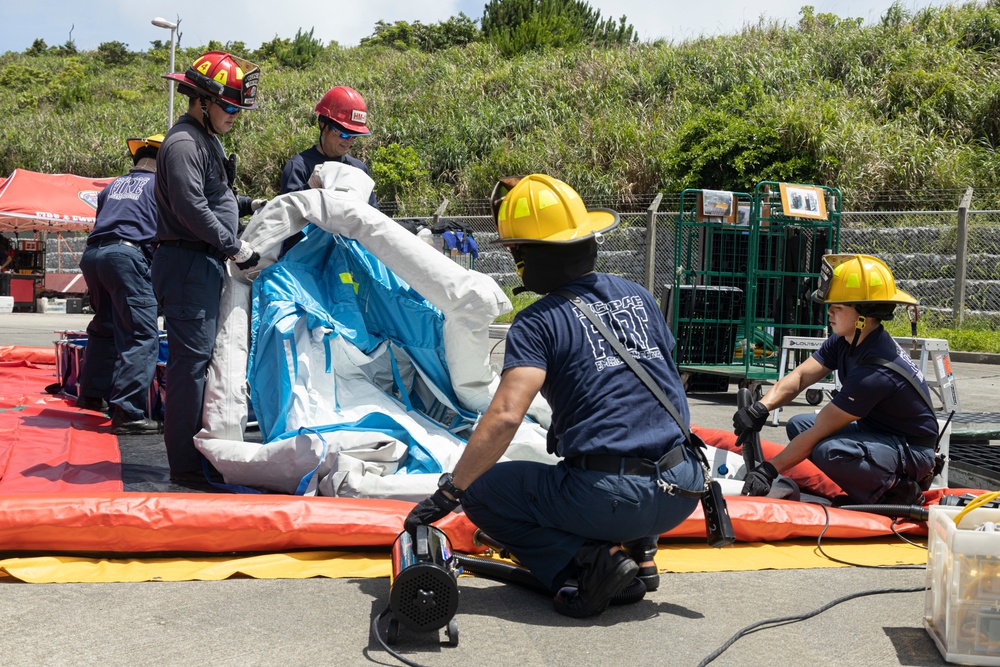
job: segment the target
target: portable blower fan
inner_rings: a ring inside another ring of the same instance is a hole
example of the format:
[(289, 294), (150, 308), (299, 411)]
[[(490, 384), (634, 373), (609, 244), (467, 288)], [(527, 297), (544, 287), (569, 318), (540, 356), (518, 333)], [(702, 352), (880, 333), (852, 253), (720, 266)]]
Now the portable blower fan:
[(452, 553), (449, 541), (443, 532), (433, 526), (419, 525), (415, 532), (415, 539), (406, 531), (401, 532), (393, 544), (389, 608), (392, 615), (388, 624), (387, 639), (391, 644), (396, 641), (400, 624), (413, 631), (424, 632), (436, 631), (445, 626), (450, 645), (458, 645), (458, 626), (454, 616), (457, 610), (459, 593), (456, 579), (461, 570), (457, 559)]

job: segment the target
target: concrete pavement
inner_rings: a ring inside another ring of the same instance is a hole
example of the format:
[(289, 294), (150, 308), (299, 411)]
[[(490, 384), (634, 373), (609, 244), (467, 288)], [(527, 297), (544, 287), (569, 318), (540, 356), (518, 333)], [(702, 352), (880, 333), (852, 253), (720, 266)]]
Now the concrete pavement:
[[(1, 577), (0, 652), (5, 666), (260, 665), (264, 666), (400, 664), (371, 639), (370, 623), (388, 603), (389, 579), (256, 580), (238, 577), (218, 582), (32, 585)], [(863, 591), (923, 588), (926, 573), (921, 569), (840, 568), (747, 572), (661, 575), (661, 588), (636, 605), (612, 608), (595, 619), (578, 621), (555, 614), (548, 599), (519, 588), (482, 579), (462, 578), (458, 616), (460, 644), (451, 648), (441, 636), (411, 634), (403, 630), (395, 648), (413, 662), (430, 667), (484, 662), (500, 665), (593, 665), (602, 664), (697, 665), (741, 628), (763, 620), (811, 612), (840, 597)], [(865, 596), (838, 605), (808, 620), (752, 633), (738, 641), (711, 664), (720, 666), (781, 664), (791, 666), (898, 665), (926, 667), (946, 664), (922, 627), (925, 594), (922, 590)], [(85, 328), (88, 315), (0, 314), (0, 345), (50, 345), (59, 330)], [(964, 410), (996, 410), (1000, 366), (959, 362), (953, 365)], [(735, 407), (735, 390), (725, 394), (692, 395), (689, 400), (695, 424), (728, 430)], [(785, 443), (783, 428), (766, 426), (762, 437)], [(782, 412), (782, 421), (797, 412), (817, 409), (802, 401)]]

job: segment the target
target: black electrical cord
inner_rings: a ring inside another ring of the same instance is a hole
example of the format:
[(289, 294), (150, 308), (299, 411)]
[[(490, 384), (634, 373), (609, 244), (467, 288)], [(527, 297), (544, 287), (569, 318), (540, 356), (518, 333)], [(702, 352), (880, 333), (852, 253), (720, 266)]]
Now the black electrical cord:
[(928, 548), (927, 546), (912, 541), (908, 539), (903, 535), (896, 530), (896, 526), (899, 521), (899, 518), (895, 518), (890, 525), (890, 528), (895, 535), (908, 544), (915, 547), (920, 549), (927, 550)]
[(402, 663), (411, 667), (424, 667), (423, 665), (409, 660), (390, 648), (387, 643), (382, 637), (378, 626), (380, 622), (390, 611), (390, 607), (388, 605), (378, 616), (373, 619), (371, 629), (376, 641), (381, 645), (383, 649)]
[(868, 590), (850, 594), (834, 600), (819, 608), (801, 615), (776, 618), (764, 620), (745, 627), (736, 633), (715, 651), (700, 662), (698, 667), (703, 667), (713, 661), (739, 639), (753, 631), (766, 626), (773, 627), (778, 625), (802, 621), (813, 617), (845, 601), (870, 595), (921, 592), (925, 590), (924, 586), (907, 588), (892, 588)]
[[(839, 598), (811, 612), (801, 615), (764, 620), (745, 627), (736, 633), (719, 648), (699, 663), (699, 667), (706, 665), (713, 661), (740, 638), (757, 629), (765, 629), (808, 619), (842, 602), (860, 597), (878, 594), (916, 592), (925, 590), (924, 586), (903, 589), (878, 589), (863, 591)], [(874, 566), (850, 562), (833, 557), (824, 551), (821, 544), (822, 539), (830, 526), (830, 517), (826, 505), (816, 503), (823, 509), (825, 517), (825, 526), (817, 538), (817, 547), (821, 554), (828, 559), (835, 562), (855, 567), (877, 569), (926, 569), (925, 566), (912, 565), (898, 566)], [(890, 527), (893, 533), (909, 544), (919, 548), (926, 549), (927, 547), (910, 541), (901, 535), (895, 527), (900, 517), (894, 517)], [(886, 506), (886, 510), (910, 510), (906, 507)], [(867, 510), (878, 509), (878, 506), (856, 506)], [(907, 514), (907, 518), (914, 518)]]
[[(819, 551), (823, 556), (832, 561), (851, 566), (874, 569), (926, 569), (925, 566), (915, 565), (866, 565), (843, 560), (833, 557), (823, 550), (821, 543), (823, 537), (830, 526), (830, 518), (828, 510), (825, 505), (819, 504), (824, 512), (826, 520), (825, 526), (817, 538), (817, 547)], [(927, 548), (904, 539), (895, 529), (895, 525), (898, 519), (894, 519), (891, 526), (893, 532), (902, 539), (912, 545), (925, 549)]]

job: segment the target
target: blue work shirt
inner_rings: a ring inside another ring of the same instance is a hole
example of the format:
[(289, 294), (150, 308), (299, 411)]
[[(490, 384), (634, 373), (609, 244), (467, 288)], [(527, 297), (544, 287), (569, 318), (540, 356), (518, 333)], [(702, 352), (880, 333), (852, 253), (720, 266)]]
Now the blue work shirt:
[(156, 232), (156, 205), (154, 193), (155, 173), (147, 170), (134, 169), (128, 173), (115, 179), (98, 194), (98, 202), (95, 225), (88, 237), (88, 245), (105, 240), (125, 239), (146, 248)]
[(837, 334), (830, 336), (812, 356), (822, 366), (837, 371), (842, 386), (831, 402), (845, 412), (855, 417), (862, 428), (876, 432), (897, 434), (905, 436), (936, 436), (938, 432), (936, 416), (909, 381), (898, 373), (882, 366), (864, 363), (867, 359), (880, 358), (898, 363), (916, 379), (924, 392), (929, 393), (925, 380), (916, 365), (880, 324), (878, 329), (862, 341), (852, 354), (848, 340)]
[[(647, 458), (654, 461), (684, 440), (680, 427), (633, 371), (620, 358), (586, 318), (568, 299), (549, 294), (517, 314), (507, 336), (504, 369), (527, 366), (543, 369), (547, 373), (540, 392), (552, 408), (552, 422), (548, 432), (549, 450), (565, 458), (586, 454), (601, 454)], [(688, 425), (690, 417), (683, 385), (671, 355), (675, 341), (652, 294), (635, 283), (604, 273), (589, 273), (564, 286), (584, 300), (661, 387)]]

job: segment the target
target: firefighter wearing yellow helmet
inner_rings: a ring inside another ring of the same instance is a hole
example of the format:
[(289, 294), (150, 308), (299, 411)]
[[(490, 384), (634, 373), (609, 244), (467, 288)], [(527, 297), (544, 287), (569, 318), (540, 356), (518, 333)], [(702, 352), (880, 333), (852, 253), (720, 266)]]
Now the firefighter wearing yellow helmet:
[(159, 347), (157, 308), (151, 280), (151, 242), (156, 232), (156, 205), (154, 195), (157, 153), (165, 135), (157, 134), (149, 137), (127, 139), (126, 144), (134, 165), (128, 174), (118, 177), (99, 193), (95, 224), (80, 262), (94, 315), (88, 326), (87, 354), (80, 372), (77, 408), (98, 411), (108, 410), (112, 420), (112, 431), (117, 434), (156, 433), (160, 425), (148, 417), (148, 390), (155, 370)]
[[(417, 505), (404, 522), (406, 530), (441, 519), (460, 503), (473, 524), (504, 545), (553, 593), (555, 611), (577, 618), (600, 614), (617, 594), (636, 600), (660, 583), (654, 559), (658, 535), (679, 524), (692, 513), (706, 485), (703, 471), (678, 424), (569, 297), (577, 297), (647, 371), (677, 409), (686, 429), (691, 421), (683, 386), (672, 356), (675, 341), (652, 295), (639, 285), (619, 277), (595, 271), (598, 246), (619, 222), (617, 212), (587, 208), (574, 188), (549, 175), (537, 174), (500, 180), (490, 197), (499, 240), (513, 254), (525, 288), (544, 296), (517, 315), (507, 334), (503, 374), (494, 398), (452, 472), (442, 476), (437, 493)], [(552, 409), (547, 448), (562, 460), (554, 465), (537, 462), (498, 462), (539, 392)]]
[(738, 435), (748, 430), (760, 431), (771, 410), (787, 405), (802, 391), (836, 371), (842, 385), (832, 400), (817, 414), (801, 414), (790, 418), (785, 429), (790, 442), (784, 450), (748, 474), (742, 491), (746, 495), (767, 495), (779, 474), (807, 458), (842, 488), (844, 496), (833, 500), (861, 504), (920, 505), (943, 459), (935, 456), (940, 434), (928, 387), (918, 368), (881, 324), (892, 317), (897, 305), (916, 306), (917, 299), (897, 288), (892, 272), (882, 260), (873, 256), (840, 254), (824, 256), (818, 288), (812, 295), (813, 300), (826, 304), (832, 334), (811, 357), (775, 383), (759, 402), (737, 411), (732, 422)]

